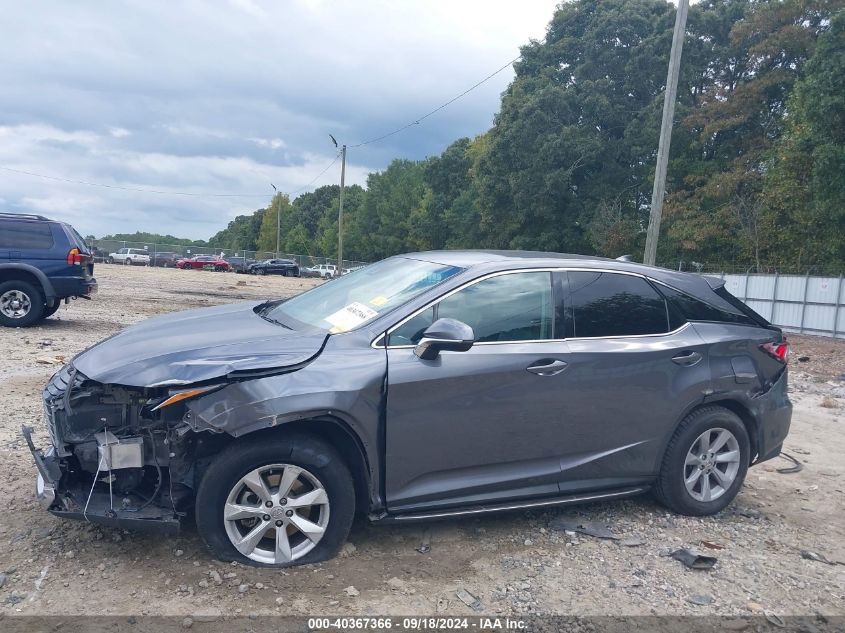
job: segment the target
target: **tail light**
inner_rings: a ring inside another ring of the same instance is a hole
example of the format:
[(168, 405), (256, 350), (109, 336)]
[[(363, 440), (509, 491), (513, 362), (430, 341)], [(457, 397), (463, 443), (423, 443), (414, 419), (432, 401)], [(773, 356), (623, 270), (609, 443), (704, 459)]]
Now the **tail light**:
[(78, 248), (74, 247), (68, 252), (67, 259), (67, 265), (81, 265), (88, 262), (91, 258), (90, 255), (80, 252)]
[(761, 349), (771, 356), (784, 363), (784, 364), (788, 363), (789, 351), (789, 346), (788, 342), (784, 340), (783, 342), (771, 342), (760, 345)]

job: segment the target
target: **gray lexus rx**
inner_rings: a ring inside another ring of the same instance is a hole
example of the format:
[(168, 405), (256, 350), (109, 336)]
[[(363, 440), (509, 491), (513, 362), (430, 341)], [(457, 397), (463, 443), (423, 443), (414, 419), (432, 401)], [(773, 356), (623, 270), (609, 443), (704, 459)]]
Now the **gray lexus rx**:
[(346, 538), (356, 511), (376, 522), (407, 521), (625, 497), (650, 491), (671, 510), (690, 515), (714, 514), (730, 503), (740, 489), (749, 466), (777, 456), (790, 426), (791, 406), (787, 396), (787, 344), (781, 332), (727, 292), (719, 279), (600, 258), (532, 252), (453, 251), (410, 254), (389, 258), (285, 301), (233, 304), (166, 315), (137, 324), (79, 354), (50, 380), (43, 395), (51, 446), (42, 451), (34, 447), (29, 428), (23, 430), (38, 468), (37, 493), (44, 506), (55, 515), (130, 528), (176, 530), (185, 516), (193, 516), (203, 539), (217, 558), (282, 567), (331, 557)]

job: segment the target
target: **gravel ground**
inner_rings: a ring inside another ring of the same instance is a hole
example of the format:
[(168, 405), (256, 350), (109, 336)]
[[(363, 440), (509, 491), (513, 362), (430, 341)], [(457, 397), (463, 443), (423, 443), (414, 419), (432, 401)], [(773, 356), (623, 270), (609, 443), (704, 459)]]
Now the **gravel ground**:
[[(753, 468), (737, 501), (717, 517), (685, 518), (667, 512), (648, 497), (541, 512), (528, 512), (411, 526), (356, 526), (340, 557), (326, 563), (279, 571), (221, 563), (211, 559), (192, 528), (176, 539), (100, 528), (82, 523), (58, 520), (40, 509), (33, 498), (34, 465), (17, 431), (22, 423), (37, 427), (36, 439), (44, 446), (47, 437), (40, 418), (42, 386), (60, 364), (82, 349), (132, 323), (155, 314), (246, 299), (289, 296), (320, 282), (314, 280), (99, 265), (100, 294), (93, 302), (77, 301), (40, 326), (24, 330), (0, 329), (0, 347), (6, 360), (0, 371), (0, 614), (159, 614), (163, 615), (474, 614), (468, 603), (477, 598), (485, 614), (716, 614), (845, 615), (845, 503), (845, 436), (842, 431), (845, 390), (845, 341), (793, 336), (791, 388), (795, 411), (785, 450), (799, 459), (805, 469), (794, 475), (776, 471), (791, 464), (780, 458)], [(692, 571), (666, 555), (679, 547), (690, 547), (719, 559), (712, 571)], [(601, 539), (561, 530), (561, 521), (571, 520), (606, 526), (619, 539)], [(817, 553), (837, 565), (804, 558), (801, 550)]]

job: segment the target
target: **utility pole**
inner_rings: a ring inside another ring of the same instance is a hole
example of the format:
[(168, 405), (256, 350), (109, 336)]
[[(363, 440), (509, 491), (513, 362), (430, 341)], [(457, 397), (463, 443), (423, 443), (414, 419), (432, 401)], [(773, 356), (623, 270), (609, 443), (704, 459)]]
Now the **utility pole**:
[(341, 277), (343, 268), (343, 201), (345, 182), (346, 144), (341, 147), (341, 157), (342, 163), (339, 201), (338, 224), (338, 254), (337, 275)]
[(655, 174), (649, 222), (647, 233), (644, 260), (645, 265), (655, 265), (657, 245), (660, 229), (667, 168), (670, 146), (678, 82), (688, 9), (689, 0), (679, 0), (675, 23), (668, 70)]
[(280, 242), (280, 224), (281, 206), (277, 188), (271, 183), (274, 190), (274, 200), (276, 200), (277, 222), (277, 236), (275, 254), (275, 258), (279, 258)]

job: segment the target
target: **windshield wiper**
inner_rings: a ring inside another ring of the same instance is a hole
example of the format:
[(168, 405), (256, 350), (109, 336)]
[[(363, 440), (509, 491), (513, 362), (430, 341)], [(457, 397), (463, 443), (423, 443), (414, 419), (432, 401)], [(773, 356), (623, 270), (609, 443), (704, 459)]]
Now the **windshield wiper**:
[(271, 309), (275, 307), (283, 301), (281, 300), (269, 300), (253, 308), (255, 312), (263, 319), (269, 322), (285, 327), (286, 329), (293, 330), (293, 328), (278, 320), (267, 316)]

